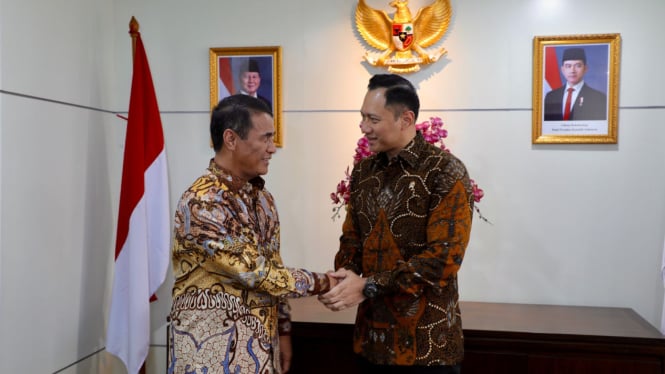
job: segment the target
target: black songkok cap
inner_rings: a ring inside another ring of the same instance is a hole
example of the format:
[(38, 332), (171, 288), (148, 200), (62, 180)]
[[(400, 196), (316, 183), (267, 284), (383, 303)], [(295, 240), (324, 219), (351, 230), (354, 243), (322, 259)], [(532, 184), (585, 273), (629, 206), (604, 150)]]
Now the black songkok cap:
[(247, 62), (243, 63), (240, 70), (241, 73), (250, 72), (255, 72), (260, 73), (259, 68), (258, 62), (254, 59), (249, 58)]
[(562, 63), (568, 60), (580, 60), (584, 62), (585, 65), (586, 63), (586, 57), (585, 52), (583, 48), (569, 48), (565, 50), (564, 51), (562, 59)]

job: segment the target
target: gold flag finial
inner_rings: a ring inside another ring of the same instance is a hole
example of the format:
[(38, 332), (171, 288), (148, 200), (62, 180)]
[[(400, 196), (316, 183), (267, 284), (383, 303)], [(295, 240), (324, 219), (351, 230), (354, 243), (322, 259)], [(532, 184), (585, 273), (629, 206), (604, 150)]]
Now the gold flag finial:
[(139, 32), (139, 24), (137, 20), (136, 20), (134, 16), (132, 16), (130, 21), (129, 24), (129, 33), (133, 35)]
[(136, 38), (139, 34), (139, 26), (140, 28), (138, 21), (134, 18), (136, 17), (132, 16), (129, 23), (129, 33), (132, 39), (132, 60), (133, 60), (136, 47)]

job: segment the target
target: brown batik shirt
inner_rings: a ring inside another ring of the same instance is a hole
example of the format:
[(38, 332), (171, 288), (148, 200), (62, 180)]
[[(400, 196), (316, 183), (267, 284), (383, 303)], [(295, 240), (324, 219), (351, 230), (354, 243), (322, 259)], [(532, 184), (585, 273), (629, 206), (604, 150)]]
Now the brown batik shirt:
[(450, 153), (426, 142), (419, 131), (415, 138), (391, 161), (382, 153), (363, 159), (352, 171), (351, 196), (335, 263), (335, 268), (346, 268), (364, 276), (373, 278), (379, 289), (378, 296), (364, 301), (358, 308), (354, 334), (354, 351), (375, 364), (394, 365), (458, 365), (463, 357), (463, 338), (458, 297), (457, 273), (460, 267), (470, 235), (473, 207), (473, 194), (467, 171), (463, 163)]
[(326, 293), (331, 287), (324, 273), (314, 273), (304, 269), (291, 268), (284, 266), (280, 252), (280, 224), (273, 196), (264, 188), (264, 181), (260, 176), (248, 181), (240, 180), (218, 166), (211, 159), (209, 169), (184, 192), (176, 208), (172, 254), (173, 273), (175, 278), (169, 332), (168, 373), (209, 373), (257, 373), (266, 374), (281, 373), (279, 343), (279, 335), (288, 334), (290, 329), (289, 309), (285, 297), (300, 297)]

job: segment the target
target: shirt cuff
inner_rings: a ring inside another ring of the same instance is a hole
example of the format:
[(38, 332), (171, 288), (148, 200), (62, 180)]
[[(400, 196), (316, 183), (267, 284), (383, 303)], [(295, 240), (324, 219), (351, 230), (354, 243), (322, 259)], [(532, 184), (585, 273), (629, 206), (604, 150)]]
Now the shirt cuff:
[(310, 289), (311, 293), (315, 295), (320, 294), (328, 292), (331, 288), (328, 276), (324, 273), (318, 273), (314, 272), (313, 275), (315, 281), (312, 289)]

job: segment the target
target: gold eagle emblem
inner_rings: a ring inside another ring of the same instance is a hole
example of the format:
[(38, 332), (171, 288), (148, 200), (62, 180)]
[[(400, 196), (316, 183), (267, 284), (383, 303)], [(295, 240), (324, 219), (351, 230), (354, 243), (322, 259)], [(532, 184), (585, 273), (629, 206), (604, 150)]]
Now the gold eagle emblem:
[(428, 64), (436, 61), (447, 51), (442, 47), (430, 54), (424, 49), (433, 45), (444, 35), (449, 26), (452, 12), (449, 0), (435, 0), (431, 5), (421, 8), (413, 18), (408, 7), (408, 0), (394, 0), (388, 4), (396, 9), (392, 20), (385, 11), (370, 8), (364, 0), (359, 0), (356, 10), (356, 26), (363, 39), (371, 46), (383, 52), (379, 57), (373, 57), (367, 51), (364, 57), (372, 66), (388, 66), (389, 71), (397, 73), (406, 73), (415, 72), (420, 69), (420, 64)]

